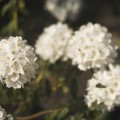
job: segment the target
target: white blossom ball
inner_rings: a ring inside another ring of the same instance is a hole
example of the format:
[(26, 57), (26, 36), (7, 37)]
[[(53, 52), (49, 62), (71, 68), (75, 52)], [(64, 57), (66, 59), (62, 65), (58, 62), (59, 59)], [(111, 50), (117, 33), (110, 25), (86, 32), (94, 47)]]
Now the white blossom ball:
[(26, 82), (30, 81), (30, 79), (35, 77), (36, 69), (38, 68), (38, 64), (36, 63), (36, 59), (37, 59), (35, 54), (34, 53), (34, 49), (30, 46), (26, 44), (27, 42), (26, 40), (22, 40), (22, 37), (12, 37), (12, 36), (7, 39), (2, 39), (0, 42), (0, 75), (0, 79), (2, 83), (5, 83), (8, 88), (12, 87), (16, 89), (16, 88), (20, 88), (23, 87)]
[(1, 108), (1, 105), (0, 108), (0, 120), (7, 120), (5, 119), (10, 120), (14, 120), (11, 114), (7, 114), (4, 108)]
[(87, 91), (87, 95), (85, 96), (87, 105), (89, 106), (87, 107), (91, 107), (95, 102), (102, 110), (102, 111), (109, 110), (107, 111), (113, 110), (111, 109), (115, 107), (113, 106), (117, 106), (120, 105), (120, 65), (116, 65), (116, 66), (110, 64), (109, 66), (109, 70), (103, 69), (94, 73), (93, 78), (88, 81)]
[(36, 52), (43, 60), (47, 60), (51, 63), (55, 63), (58, 59), (63, 58), (61, 59), (66, 60), (66, 47), (68, 43), (68, 41), (70, 38), (73, 32), (66, 24), (58, 23), (53, 25), (52, 25), (47, 28), (45, 28), (43, 33), (39, 37), (37, 41), (35, 46), (36, 50)]
[(1, 108), (1, 105), (0, 107), (0, 120), (4, 120), (5, 119), (7, 115), (5, 109)]
[(55, 17), (59, 20), (61, 21), (65, 21), (67, 19), (73, 20), (77, 18), (78, 17), (82, 7), (82, 3), (81, 0), (46, 0), (45, 8)]
[(69, 42), (67, 50), (67, 56), (72, 60), (72, 64), (75, 65), (77, 65), (80, 70), (86, 71), (87, 69), (94, 68), (99, 68), (114, 61), (114, 59), (117, 55), (116, 48), (117, 50), (117, 47), (113, 45), (112, 40), (112, 36), (109, 32), (108, 34), (107, 28), (103, 27), (99, 24), (95, 24), (89, 23), (86, 25), (81, 26), (79, 30), (75, 32), (72, 38)]
[(11, 114), (7, 114), (7, 120), (14, 120), (13, 116)]

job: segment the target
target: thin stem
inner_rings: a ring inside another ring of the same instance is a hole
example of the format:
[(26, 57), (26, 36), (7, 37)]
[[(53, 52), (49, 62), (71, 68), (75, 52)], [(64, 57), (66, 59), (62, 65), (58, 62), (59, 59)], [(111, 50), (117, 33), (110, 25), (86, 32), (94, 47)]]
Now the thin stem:
[(13, 10), (12, 14), (13, 26), (13, 34), (16, 34), (14, 35), (18, 34), (18, 17), (17, 4), (17, 0), (14, 0), (12, 1), (13, 5)]
[(13, 13), (13, 32), (14, 34), (18, 34), (18, 15), (17, 10), (14, 10)]
[(52, 112), (57, 110), (59, 109), (51, 109), (49, 110), (41, 111), (32, 115), (27, 116), (23, 117), (16, 117), (16, 120), (31, 120), (40, 116), (51, 113)]

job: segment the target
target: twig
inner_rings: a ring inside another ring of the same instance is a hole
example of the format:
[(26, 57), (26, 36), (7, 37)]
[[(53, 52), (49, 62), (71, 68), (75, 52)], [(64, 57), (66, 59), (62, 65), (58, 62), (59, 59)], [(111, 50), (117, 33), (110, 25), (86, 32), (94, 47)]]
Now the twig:
[(30, 120), (38, 117), (52, 112), (58, 110), (56, 109), (49, 109), (51, 110), (47, 110), (36, 113), (35, 114), (23, 117), (16, 117), (16, 120)]

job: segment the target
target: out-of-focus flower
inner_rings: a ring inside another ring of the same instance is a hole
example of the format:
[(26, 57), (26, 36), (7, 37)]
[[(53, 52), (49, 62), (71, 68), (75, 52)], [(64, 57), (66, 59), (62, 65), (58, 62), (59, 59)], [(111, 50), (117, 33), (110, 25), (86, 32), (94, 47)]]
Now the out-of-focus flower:
[(66, 48), (68, 41), (70, 38), (73, 32), (66, 24), (58, 23), (54, 25), (52, 25), (49, 27), (44, 29), (44, 31), (42, 35), (40, 35), (37, 41), (35, 46), (36, 50), (36, 52), (42, 59), (47, 60), (51, 63), (57, 62), (56, 61), (60, 58), (64, 59), (63, 60), (67, 59), (65, 58), (66, 56)]
[(78, 31), (77, 30), (70, 41), (69, 41), (67, 53), (68, 59), (69, 57), (72, 61), (73, 66), (74, 65), (78, 65), (78, 67), (79, 69), (84, 71), (91, 68), (99, 68), (114, 61), (114, 59), (117, 55), (116, 48), (117, 50), (117, 47), (113, 45), (112, 40), (112, 35), (109, 33), (108, 33), (106, 28), (101, 26), (100, 24), (96, 24), (88, 23), (87, 25), (83, 25)]
[(87, 92), (88, 92), (86, 96), (85, 95), (87, 105), (90, 107), (95, 103), (100, 106), (100, 107), (103, 111), (108, 110), (112, 110), (113, 107), (116, 106), (120, 105), (120, 65), (118, 65), (114, 66), (110, 64), (109, 66), (109, 70), (107, 70), (103, 69), (97, 72), (93, 75), (93, 78), (88, 81)]
[(6, 113), (5, 109), (1, 108), (1, 105), (0, 108), (0, 120), (4, 120), (5, 119), (7, 114)]
[(12, 116), (12, 115), (6, 113), (6, 112), (4, 108), (1, 108), (1, 105), (0, 108), (0, 120), (5, 120), (7, 117), (7, 120), (14, 120)]
[(13, 116), (11, 114), (7, 114), (7, 119), (10, 120), (14, 120)]
[(46, 0), (46, 4), (45, 6), (48, 11), (52, 13), (51, 14), (57, 18), (58, 20), (63, 21), (67, 19), (67, 18), (73, 20), (76, 18), (81, 10), (81, 4), (82, 6), (81, 0)]
[(19, 88), (23, 87), (26, 82), (30, 81), (30, 79), (35, 77), (36, 69), (38, 68), (38, 64), (36, 62), (36, 55), (34, 53), (34, 49), (30, 46), (26, 44), (27, 42), (26, 40), (22, 40), (22, 37), (10, 37), (7, 39), (2, 39), (0, 42), (0, 81), (1, 79), (2, 83), (5, 83), (8, 88), (11, 87), (15, 88)]

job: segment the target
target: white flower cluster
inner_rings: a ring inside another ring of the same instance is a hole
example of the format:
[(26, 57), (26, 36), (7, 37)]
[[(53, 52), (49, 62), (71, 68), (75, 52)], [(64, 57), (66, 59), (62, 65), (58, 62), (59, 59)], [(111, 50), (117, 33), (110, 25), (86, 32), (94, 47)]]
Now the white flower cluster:
[(113, 45), (112, 40), (112, 36), (111, 34), (107, 32), (107, 28), (103, 27), (99, 24), (95, 24), (89, 23), (86, 25), (81, 26), (79, 30), (75, 32), (75, 33), (70, 41), (69, 41), (67, 53), (69, 59), (70, 58), (72, 60), (72, 64), (74, 65), (78, 65), (78, 67), (79, 69), (84, 71), (91, 68), (99, 68), (104, 65), (108, 64), (114, 61), (114, 59), (117, 55), (116, 48), (118, 47), (114, 46)]
[(1, 79), (2, 83), (5, 83), (7, 87), (19, 88), (23, 87), (26, 82), (29, 81), (30, 81), (30, 79), (35, 77), (35, 73), (37, 68), (38, 68), (38, 64), (36, 62), (36, 55), (35, 55), (32, 47), (26, 44), (27, 41), (22, 39), (21, 37), (10, 37), (7, 39), (2, 39), (0, 42), (0, 81)]
[(55, 17), (61, 21), (63, 21), (67, 19), (67, 18), (73, 20), (71, 19), (75, 19), (80, 11), (81, 7), (81, 0), (46, 0), (46, 8), (50, 13), (51, 11), (51, 14), (55, 16)]
[(3, 107), (2, 109), (0, 105), (0, 120), (7, 120), (5, 119), (10, 120), (14, 120), (12, 116), (12, 115), (6, 113), (5, 109)]
[(64, 59), (65, 61), (66, 54), (65, 56), (66, 52), (66, 47), (68, 43), (68, 41), (70, 38), (73, 32), (66, 24), (58, 23), (54, 25), (49, 26), (51, 27), (45, 28), (43, 33), (38, 39), (35, 46), (36, 50), (36, 52), (39, 56), (45, 60), (47, 60), (51, 63), (53, 63), (59, 59), (60, 58)]
[(88, 81), (88, 85), (87, 90), (88, 92), (86, 96), (86, 102), (89, 107), (94, 103), (97, 103), (97, 105), (101, 105), (103, 107), (101, 108), (104, 112), (104, 110), (110, 110), (115, 106), (120, 105), (120, 65), (112, 66), (114, 65), (109, 65), (109, 70), (101, 70), (97, 72), (93, 75), (93, 78)]

